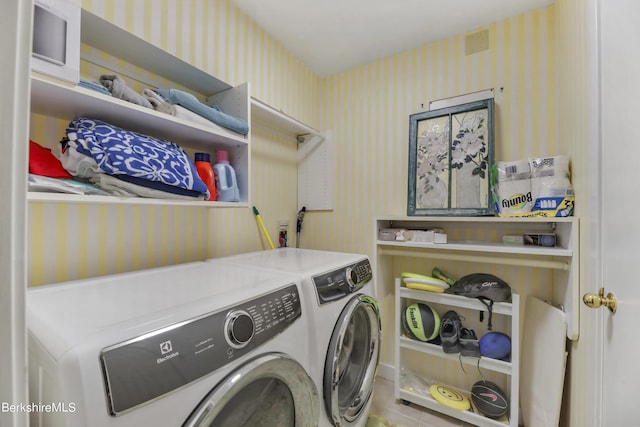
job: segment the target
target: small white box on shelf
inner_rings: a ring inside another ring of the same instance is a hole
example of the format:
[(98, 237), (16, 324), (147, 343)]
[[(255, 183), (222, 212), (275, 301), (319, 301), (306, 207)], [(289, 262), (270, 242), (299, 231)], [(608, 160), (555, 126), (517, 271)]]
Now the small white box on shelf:
[(33, 36), (31, 66), (32, 70), (75, 84), (79, 83), (80, 57), (80, 32), (81, 10), (80, 5), (75, 2), (64, 0), (34, 0)]
[(427, 229), (413, 229), (391, 228), (382, 228), (378, 230), (378, 239), (382, 241), (390, 241), (413, 242), (424, 243), (443, 244), (447, 244), (447, 235), (441, 228)]
[(441, 228), (429, 229), (412, 229), (390, 228), (381, 228), (378, 232), (378, 239), (382, 241), (389, 241), (412, 242), (422, 243), (445, 244), (447, 243), (447, 235)]
[(440, 244), (447, 243), (447, 235), (437, 228), (433, 230), (409, 230), (404, 233), (407, 241), (425, 243), (429, 243)]

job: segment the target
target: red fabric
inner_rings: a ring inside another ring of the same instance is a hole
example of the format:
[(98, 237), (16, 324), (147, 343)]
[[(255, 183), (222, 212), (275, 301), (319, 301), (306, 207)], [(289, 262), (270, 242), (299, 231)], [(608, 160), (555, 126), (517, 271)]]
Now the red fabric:
[(43, 147), (30, 139), (29, 160), (29, 172), (33, 174), (38, 175), (56, 178), (72, 179), (72, 177), (63, 167), (60, 161), (52, 154), (50, 149)]

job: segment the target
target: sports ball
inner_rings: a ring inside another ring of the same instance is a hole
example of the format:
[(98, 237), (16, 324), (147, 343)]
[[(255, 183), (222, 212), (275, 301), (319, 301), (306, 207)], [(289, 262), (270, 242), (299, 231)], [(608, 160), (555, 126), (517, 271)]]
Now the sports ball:
[(503, 391), (495, 384), (489, 381), (482, 380), (473, 384), (471, 391), (471, 398), (474, 404), (481, 413), (490, 418), (498, 418), (506, 414), (509, 410), (509, 403)]
[(440, 317), (436, 311), (426, 304), (420, 303), (415, 303), (408, 306), (404, 311), (402, 317), (403, 326), (407, 334), (411, 337), (419, 340), (425, 342), (435, 339), (439, 335), (440, 325)]
[(500, 332), (489, 332), (484, 334), (479, 341), (480, 352), (482, 356), (497, 359), (505, 359), (511, 353), (511, 340), (509, 336)]

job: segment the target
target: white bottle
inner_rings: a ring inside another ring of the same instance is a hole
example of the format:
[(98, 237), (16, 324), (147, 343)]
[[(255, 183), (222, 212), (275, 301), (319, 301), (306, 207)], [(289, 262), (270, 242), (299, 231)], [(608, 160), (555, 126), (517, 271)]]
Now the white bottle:
[(214, 172), (217, 191), (217, 201), (235, 202), (239, 202), (239, 191), (237, 183), (235, 171), (231, 165), (229, 164), (227, 151), (222, 150), (218, 150), (216, 154), (216, 163), (214, 166)]

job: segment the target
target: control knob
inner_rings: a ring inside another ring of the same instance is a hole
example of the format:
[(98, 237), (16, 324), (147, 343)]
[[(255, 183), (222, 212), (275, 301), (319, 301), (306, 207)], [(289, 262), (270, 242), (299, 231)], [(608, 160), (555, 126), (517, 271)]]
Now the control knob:
[(345, 272), (347, 282), (351, 290), (353, 290), (356, 286), (359, 280), (358, 276), (355, 270), (354, 271), (351, 267), (347, 267)]
[(236, 310), (228, 313), (225, 325), (225, 336), (228, 343), (231, 347), (238, 349), (245, 347), (250, 341), (254, 335), (255, 327), (253, 319), (245, 310)]

